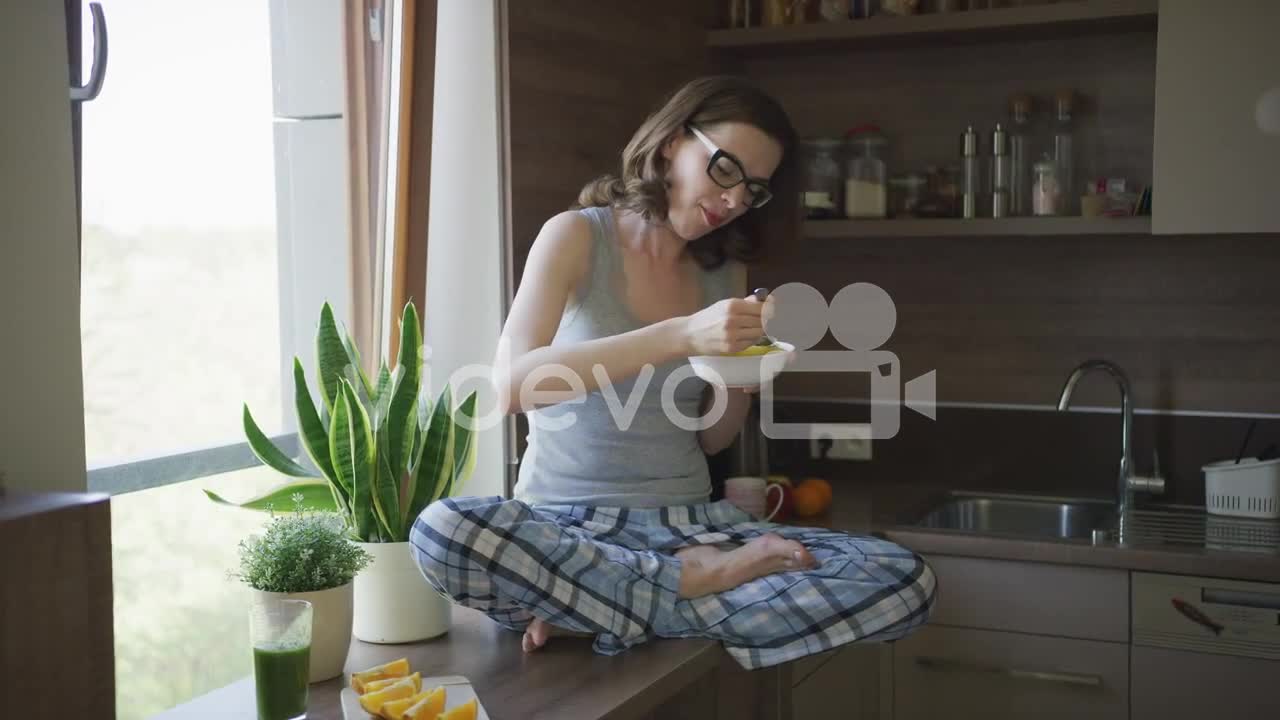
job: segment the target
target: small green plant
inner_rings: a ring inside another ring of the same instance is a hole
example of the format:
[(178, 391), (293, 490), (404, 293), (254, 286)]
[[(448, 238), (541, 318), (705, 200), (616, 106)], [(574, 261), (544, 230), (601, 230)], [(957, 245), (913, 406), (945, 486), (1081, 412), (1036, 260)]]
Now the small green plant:
[(295, 499), (295, 511), (288, 515), (275, 515), (263, 534), (250, 536), (239, 543), (239, 572), (233, 575), (253, 588), (268, 592), (297, 593), (317, 591), (340, 587), (351, 582), (356, 574), (370, 563), (373, 557), (362, 548), (348, 541), (343, 518), (339, 514), (328, 512), (305, 512), (302, 498), (299, 494)]
[(273, 444), (255, 423), (246, 404), (243, 409), (243, 428), (253, 453), (265, 464), (287, 476), (298, 478), (242, 503), (232, 503), (205, 489), (206, 495), (215, 502), (262, 511), (300, 494), (306, 509), (336, 511), (343, 519), (350, 538), (363, 542), (406, 542), (414, 520), (429, 503), (458, 493), (475, 466), (476, 450), (473, 424), (476, 396), (474, 391), (455, 409), (448, 383), (433, 404), (421, 389), (424, 361), (420, 321), (412, 301), (406, 305), (401, 318), (399, 352), (394, 372), (383, 359), (376, 383), (371, 383), (363, 370), (357, 348), (349, 333), (340, 333), (329, 303), (323, 305), (316, 341), (317, 377), (323, 403), (318, 413), (300, 359), (294, 358), (295, 402), (299, 442), (322, 477), (302, 466)]

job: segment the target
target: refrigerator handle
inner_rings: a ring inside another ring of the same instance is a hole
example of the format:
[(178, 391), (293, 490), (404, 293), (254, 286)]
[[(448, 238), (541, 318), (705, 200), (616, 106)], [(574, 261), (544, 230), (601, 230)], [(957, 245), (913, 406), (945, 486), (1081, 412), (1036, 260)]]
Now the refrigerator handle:
[(72, 101), (80, 102), (91, 101), (99, 95), (104, 79), (107, 65), (108, 51), (108, 43), (107, 28), (102, 7), (99, 2), (90, 2), (89, 7), (92, 17), (94, 40), (94, 53), (88, 82), (80, 86), (73, 85), (70, 89), (70, 97)]

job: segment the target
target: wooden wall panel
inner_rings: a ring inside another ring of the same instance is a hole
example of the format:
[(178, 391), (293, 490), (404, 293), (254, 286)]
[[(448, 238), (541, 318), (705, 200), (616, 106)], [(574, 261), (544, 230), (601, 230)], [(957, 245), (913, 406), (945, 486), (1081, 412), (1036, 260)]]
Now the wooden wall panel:
[[(813, 284), (829, 298), (849, 282), (872, 282), (887, 290), (898, 308), (897, 330), (885, 348), (899, 354), (905, 380), (936, 368), (939, 400), (951, 402), (1054, 405), (1070, 370), (1089, 357), (1102, 357), (1117, 363), (1130, 375), (1137, 407), (1185, 410), (1280, 413), (1280, 295), (1273, 290), (1280, 273), (1280, 236), (1119, 236), (1111, 237), (1038, 237), (804, 241), (771, 265), (754, 270), (752, 282), (768, 286), (797, 281)], [(780, 379), (778, 393), (811, 397), (856, 396), (866, 380), (824, 374), (807, 377), (795, 374)], [(1119, 406), (1117, 386), (1104, 376), (1089, 377), (1080, 384), (1072, 405)], [(829, 337), (823, 347), (838, 348)]]
[(557, 0), (553, 2), (509, 2), (507, 6), (507, 33), (510, 176), (510, 229), (514, 251), (514, 280), (519, 283), (528, 249), (545, 220), (572, 204), (580, 188), (592, 178), (618, 169), (622, 149), (645, 117), (670, 90), (709, 69), (704, 35), (721, 3), (675, 0), (639, 3)]

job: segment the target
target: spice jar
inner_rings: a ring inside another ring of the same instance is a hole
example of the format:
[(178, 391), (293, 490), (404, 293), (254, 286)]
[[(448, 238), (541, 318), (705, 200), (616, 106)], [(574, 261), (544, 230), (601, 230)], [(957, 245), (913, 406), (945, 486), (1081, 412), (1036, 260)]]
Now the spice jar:
[(791, 0), (764, 0), (762, 11), (762, 25), (766, 27), (780, 26), (790, 24), (791, 12)]
[(802, 203), (807, 219), (832, 219), (840, 216), (839, 199), (842, 191), (843, 177), (839, 156), (842, 141), (835, 138), (815, 138), (803, 141), (801, 145), (804, 168), (804, 178), (802, 192)]
[(1034, 165), (1034, 171), (1032, 189), (1032, 203), (1034, 216), (1049, 216), (1058, 214), (1061, 209), (1061, 187), (1056, 164), (1046, 156)]
[(913, 174), (905, 176), (894, 177), (889, 180), (889, 194), (891, 209), (893, 217), (919, 217), (927, 185), (927, 180), (923, 175)]
[(845, 176), (845, 215), (851, 218), (884, 218), (886, 214), (886, 166), (885, 157), (887, 142), (879, 127), (874, 125), (864, 125), (852, 129), (847, 136), (848, 159)]

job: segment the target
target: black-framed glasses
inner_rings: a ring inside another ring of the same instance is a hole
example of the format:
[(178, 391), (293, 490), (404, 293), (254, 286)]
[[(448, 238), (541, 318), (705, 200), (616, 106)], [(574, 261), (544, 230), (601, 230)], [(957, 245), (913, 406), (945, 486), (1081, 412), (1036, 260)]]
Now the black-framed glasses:
[(744, 183), (747, 191), (745, 201), (750, 208), (759, 208), (767, 204), (772, 197), (772, 193), (767, 182), (761, 179), (749, 177), (740, 161), (733, 155), (720, 148), (696, 127), (690, 125), (689, 129), (711, 153), (707, 166), (706, 172), (718, 186), (728, 189)]

